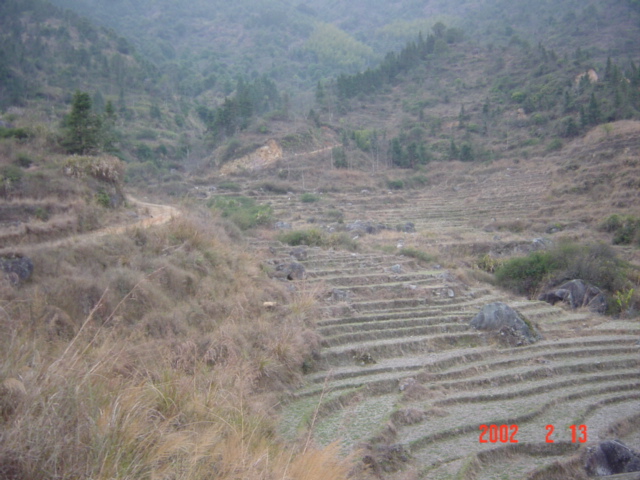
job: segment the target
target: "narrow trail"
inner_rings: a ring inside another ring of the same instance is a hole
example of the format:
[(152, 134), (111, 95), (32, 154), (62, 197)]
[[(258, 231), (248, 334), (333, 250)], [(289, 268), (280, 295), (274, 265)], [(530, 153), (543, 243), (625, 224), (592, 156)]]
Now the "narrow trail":
[(124, 222), (109, 226), (85, 233), (75, 234), (54, 240), (39, 242), (23, 243), (18, 246), (22, 248), (29, 247), (34, 247), (52, 249), (64, 246), (73, 245), (94, 240), (103, 236), (120, 234), (130, 230), (147, 228), (167, 223), (172, 219), (181, 216), (181, 210), (169, 205), (157, 204), (142, 201), (130, 195), (126, 201), (137, 206), (139, 213), (142, 213), (146, 217), (130, 222)]

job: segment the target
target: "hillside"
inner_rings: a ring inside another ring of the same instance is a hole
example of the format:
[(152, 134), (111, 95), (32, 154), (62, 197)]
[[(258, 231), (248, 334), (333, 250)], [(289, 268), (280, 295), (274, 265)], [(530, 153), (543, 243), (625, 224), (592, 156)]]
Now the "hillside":
[[(640, 308), (640, 14), (637, 1), (514, 2), (505, 0), (351, 1), (190, 2), (188, 9), (174, 0), (100, 2), (95, 0), (6, 0), (0, 6), (0, 331), (0, 480), (114, 478), (345, 480), (587, 479), (601, 441), (617, 440), (640, 452), (639, 368)], [(513, 307), (524, 323), (487, 333), (469, 324), (484, 306), (498, 302)]]

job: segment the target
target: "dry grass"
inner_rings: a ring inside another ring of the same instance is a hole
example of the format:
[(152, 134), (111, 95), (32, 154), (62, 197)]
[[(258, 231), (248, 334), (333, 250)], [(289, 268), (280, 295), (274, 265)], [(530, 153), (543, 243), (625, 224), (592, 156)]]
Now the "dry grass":
[[(2, 328), (0, 378), (0, 476), (4, 478), (185, 479), (211, 478), (294, 479), (346, 478), (349, 467), (333, 446), (323, 449), (283, 444), (274, 435), (279, 395), (299, 382), (303, 360), (318, 341), (308, 327), (313, 317), (317, 292), (304, 290), (292, 294), (260, 273), (257, 260), (235, 249), (216, 221), (202, 214), (176, 219), (163, 226), (92, 239), (53, 251), (43, 246), (22, 248), (36, 266), (32, 281), (18, 289), (0, 284), (0, 322)], [(263, 308), (265, 300), (282, 305), (275, 310)]]

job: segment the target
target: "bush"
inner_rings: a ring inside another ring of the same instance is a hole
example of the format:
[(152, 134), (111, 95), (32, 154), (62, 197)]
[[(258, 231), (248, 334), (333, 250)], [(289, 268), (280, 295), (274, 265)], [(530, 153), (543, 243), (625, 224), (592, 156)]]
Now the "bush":
[(495, 274), (498, 284), (513, 291), (531, 296), (545, 285), (557, 285), (573, 279), (580, 279), (610, 293), (623, 290), (628, 283), (627, 276), (627, 265), (617, 258), (611, 247), (601, 243), (582, 245), (568, 242), (564, 242), (547, 251), (540, 251), (534, 252), (525, 257), (511, 258), (495, 268)]
[(236, 192), (241, 190), (241, 186), (238, 184), (234, 182), (226, 181), (228, 182), (223, 182), (219, 184), (218, 185), (218, 189), (223, 190), (234, 191)]
[(314, 194), (306, 192), (302, 194), (300, 200), (304, 203), (312, 203), (320, 201), (320, 197)]
[(24, 140), (30, 137), (31, 133), (27, 129), (23, 128), (8, 128), (0, 127), (0, 138), (15, 138), (19, 140)]
[(349, 234), (345, 232), (336, 233), (332, 234), (328, 234), (318, 229), (309, 229), (307, 230), (297, 230), (280, 233), (277, 238), (280, 242), (293, 246), (298, 246), (302, 245), (326, 248), (335, 248), (353, 251), (357, 250), (358, 246), (357, 242), (351, 238)]
[(3, 167), (0, 171), (0, 178), (8, 181), (12, 183), (17, 183), (21, 181), (23, 177), (23, 172), (21, 168), (15, 165), (8, 165)]
[(388, 180), (387, 182), (387, 186), (389, 189), (396, 190), (400, 190), (404, 188), (405, 184), (403, 180), (397, 179), (399, 180)]
[(302, 245), (311, 246), (325, 246), (325, 235), (320, 229), (309, 229), (307, 230), (295, 230), (282, 233), (278, 235), (278, 240), (283, 243), (293, 246), (298, 246)]
[(433, 262), (437, 259), (433, 255), (413, 247), (405, 247), (399, 250), (399, 254), (405, 256), (416, 259), (426, 263)]
[(251, 198), (240, 196), (234, 197), (217, 197), (211, 200), (208, 205), (210, 207), (220, 211), (223, 218), (227, 218), (237, 225), (240, 229), (245, 230), (259, 226), (268, 224), (272, 222), (272, 208), (267, 205), (259, 205)]
[(522, 294), (530, 296), (535, 293), (541, 283), (550, 273), (558, 268), (554, 263), (552, 256), (547, 252), (534, 252), (528, 256), (510, 259), (496, 269), (495, 274), (499, 285)]
[(627, 216), (623, 217), (614, 213), (599, 225), (601, 230), (614, 234), (611, 242), (615, 245), (628, 245), (634, 243), (640, 245), (640, 218), (636, 218), (632, 216)]

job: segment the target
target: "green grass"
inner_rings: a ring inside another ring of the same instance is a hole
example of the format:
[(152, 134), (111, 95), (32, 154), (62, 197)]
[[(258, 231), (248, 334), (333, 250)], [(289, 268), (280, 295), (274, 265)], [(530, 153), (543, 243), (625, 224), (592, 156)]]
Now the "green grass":
[(302, 245), (311, 246), (315, 246), (325, 248), (334, 248), (354, 251), (358, 249), (358, 243), (352, 239), (350, 235), (345, 232), (335, 233), (329, 234), (317, 228), (311, 228), (313, 229), (287, 231), (279, 234), (277, 238), (280, 242), (293, 246), (298, 246)]
[(222, 217), (230, 220), (242, 230), (246, 230), (271, 223), (273, 219), (272, 214), (272, 209), (270, 206), (257, 204), (254, 199), (242, 196), (236, 196), (234, 197), (216, 197), (209, 202), (208, 206), (221, 212)]

